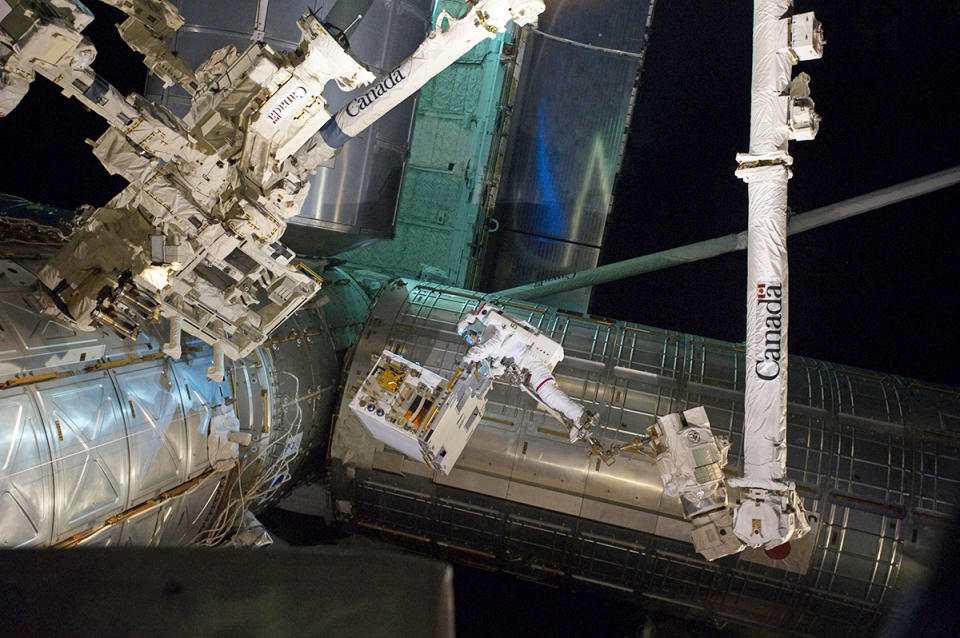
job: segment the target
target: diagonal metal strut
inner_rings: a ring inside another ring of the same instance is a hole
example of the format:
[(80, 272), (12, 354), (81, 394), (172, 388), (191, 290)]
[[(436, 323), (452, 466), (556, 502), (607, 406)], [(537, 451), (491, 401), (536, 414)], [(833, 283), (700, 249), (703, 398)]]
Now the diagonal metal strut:
[[(747, 233), (744, 231), (649, 254), (603, 266), (494, 292), (486, 295), (516, 299), (534, 299), (589, 286), (593, 286), (745, 249)], [(809, 230), (955, 185), (960, 182), (960, 166), (955, 166), (944, 170), (793, 216), (788, 219), (788, 234), (791, 235)]]

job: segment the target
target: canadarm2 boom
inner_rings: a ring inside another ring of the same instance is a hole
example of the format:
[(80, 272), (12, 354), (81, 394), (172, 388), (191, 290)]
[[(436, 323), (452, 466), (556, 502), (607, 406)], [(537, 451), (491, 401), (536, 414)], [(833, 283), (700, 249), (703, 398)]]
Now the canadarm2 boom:
[(419, 89), (434, 76), (461, 57), (482, 40), (495, 37), (512, 19), (519, 27), (531, 23), (546, 9), (543, 0), (480, 0), (462, 17), (457, 20), (444, 10), (439, 16), (434, 29), (416, 51), (343, 108), (321, 128), (317, 135), (296, 152), (294, 159), (296, 164), (314, 167), (332, 158), (337, 150)]

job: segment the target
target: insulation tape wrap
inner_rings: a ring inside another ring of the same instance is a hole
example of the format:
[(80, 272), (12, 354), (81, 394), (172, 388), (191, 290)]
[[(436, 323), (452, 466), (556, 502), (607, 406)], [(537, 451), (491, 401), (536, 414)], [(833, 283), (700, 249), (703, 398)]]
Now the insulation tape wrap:
[(786, 452), (785, 448), (787, 385), (788, 278), (786, 240), (787, 169), (781, 165), (758, 168), (750, 175), (749, 190), (748, 274), (745, 408), (744, 476), (750, 479), (779, 479), (785, 475)]
[(755, 0), (750, 152), (762, 163), (740, 173), (749, 189), (747, 313), (744, 456), (744, 484), (760, 486), (784, 477), (786, 470), (786, 444), (788, 284), (786, 239), (787, 235), (786, 213), (790, 158), (787, 154), (787, 99), (781, 95), (789, 84), (793, 60), (786, 51), (788, 41), (786, 22), (780, 18), (790, 9), (790, 0)]
[(751, 123), (750, 152), (756, 154), (786, 149), (788, 139), (787, 118), (788, 100), (782, 94), (790, 82), (792, 71), (792, 59), (786, 49), (788, 41), (785, 22), (780, 19), (790, 8), (790, 0), (777, 0), (769, 2), (756, 2), (754, 32), (753, 91), (751, 103)]

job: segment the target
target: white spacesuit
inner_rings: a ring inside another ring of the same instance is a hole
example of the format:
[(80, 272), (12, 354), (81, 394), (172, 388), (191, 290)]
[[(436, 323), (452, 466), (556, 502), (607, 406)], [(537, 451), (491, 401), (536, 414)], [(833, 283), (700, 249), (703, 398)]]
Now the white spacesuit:
[(485, 364), (485, 370), (496, 379), (507, 376), (513, 381), (519, 383), (537, 400), (556, 413), (570, 430), (570, 442), (591, 438), (590, 432), (596, 421), (596, 416), (571, 399), (557, 387), (552, 371), (556, 364), (563, 359), (563, 350), (560, 345), (547, 337), (529, 323), (515, 319), (503, 313), (503, 309), (491, 304), (484, 304), (475, 312), (467, 313), (458, 324), (458, 331), (472, 346), (465, 355), (462, 362), (464, 366), (475, 363)]

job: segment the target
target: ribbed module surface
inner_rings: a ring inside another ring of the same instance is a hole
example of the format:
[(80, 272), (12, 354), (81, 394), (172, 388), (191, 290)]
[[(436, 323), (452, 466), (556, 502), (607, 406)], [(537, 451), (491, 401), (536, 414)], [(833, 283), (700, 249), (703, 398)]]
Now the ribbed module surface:
[[(815, 529), (778, 561), (757, 550), (709, 563), (694, 553), (676, 498), (665, 496), (651, 459), (624, 453), (611, 468), (587, 458), (583, 449), (566, 443), (564, 431), (517, 389), (497, 382), (480, 426), (451, 475), (442, 477), (372, 441), (342, 408), (336, 423), (330, 455), (334, 462), (333, 498), (349, 504), (359, 527), (423, 551), (466, 562), (484, 564), (564, 587), (593, 587), (700, 617), (800, 635), (872, 635), (901, 590), (919, 584), (914, 571), (925, 554), (935, 552), (954, 512), (960, 477), (960, 401), (954, 389), (794, 356), (791, 361), (788, 473), (798, 486)], [(539, 327), (563, 345), (566, 355), (555, 371), (561, 389), (599, 413), (606, 441), (626, 441), (664, 414), (704, 404), (714, 430), (732, 437), (730, 473), (739, 472), (743, 419), (743, 352), (740, 346), (623, 322), (602, 320), (521, 302), (505, 304), (507, 311)], [(454, 331), (459, 315), (477, 304), (477, 294), (411, 281), (382, 292), (354, 354), (342, 401), (350, 401), (354, 382), (373, 352), (386, 348), (449, 377), (466, 347)]]

